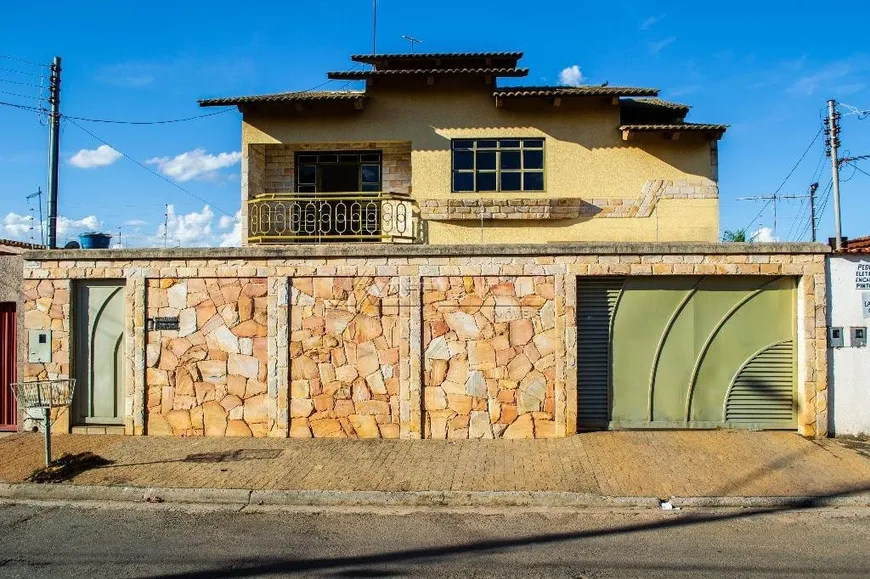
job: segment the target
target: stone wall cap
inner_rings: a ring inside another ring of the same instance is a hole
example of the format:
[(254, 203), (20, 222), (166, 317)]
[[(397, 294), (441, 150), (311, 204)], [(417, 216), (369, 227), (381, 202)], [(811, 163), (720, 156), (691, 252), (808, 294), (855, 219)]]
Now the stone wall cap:
[(300, 259), (333, 257), (340, 258), (397, 257), (456, 257), (497, 255), (532, 256), (565, 255), (617, 255), (754, 254), (826, 254), (831, 252), (829, 245), (818, 243), (727, 243), (705, 242), (631, 242), (609, 243), (585, 242), (562, 242), (537, 244), (498, 244), (450, 245), (416, 244), (349, 244), (331, 243), (315, 245), (265, 245), (227, 248), (223, 247), (203, 248), (154, 248), (87, 250), (79, 249), (37, 250), (25, 251), (23, 258), (30, 261), (62, 260), (67, 261), (219, 259), (296, 258)]

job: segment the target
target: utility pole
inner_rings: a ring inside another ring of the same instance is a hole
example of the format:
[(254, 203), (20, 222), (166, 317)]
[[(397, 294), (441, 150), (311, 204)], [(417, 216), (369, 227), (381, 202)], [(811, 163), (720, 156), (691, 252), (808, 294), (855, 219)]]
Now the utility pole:
[(50, 114), (49, 119), (49, 160), (48, 183), (48, 249), (55, 249), (57, 245), (57, 225), (58, 173), (60, 107), (61, 61), (61, 57), (55, 57), (51, 66), (49, 93)]
[(28, 202), (35, 197), (37, 198), (39, 213), (40, 242), (41, 245), (45, 245), (45, 232), (43, 224), (43, 218), (41, 198), (42, 194), (41, 188), (38, 188), (38, 191), (27, 196), (26, 198)]
[(811, 241), (816, 243), (816, 229), (815, 206), (815, 194), (818, 187), (818, 183), (812, 183), (809, 189), (810, 219)]
[(831, 158), (832, 166), (833, 199), (834, 203), (835, 233), (835, 250), (840, 250), (842, 246), (842, 239), (840, 205), (840, 192), (839, 169), (838, 151), (839, 143), (839, 125), (840, 113), (836, 110), (837, 102), (832, 99), (828, 101), (828, 113), (826, 133), (828, 137), (828, 154)]

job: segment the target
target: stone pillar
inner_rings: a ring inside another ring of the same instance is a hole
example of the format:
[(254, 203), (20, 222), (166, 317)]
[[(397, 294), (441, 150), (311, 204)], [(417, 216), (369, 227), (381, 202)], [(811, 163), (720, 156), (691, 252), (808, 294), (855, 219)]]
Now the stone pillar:
[(271, 405), (273, 418), (269, 432), (269, 437), (289, 437), (289, 431), (289, 314), (289, 277), (269, 277), (268, 282), (268, 348), (267, 391)]
[(402, 323), (408, 328), (407, 333), (403, 330), (402, 359), (400, 365), (400, 437), (404, 439), (422, 439), (422, 370), (421, 363), (423, 354), (422, 350), (421, 297), (421, 285), (422, 279), (418, 276), (401, 276), (400, 281), (400, 306)]
[(146, 365), (146, 285), (144, 275), (140, 270), (132, 276), (127, 278), (125, 290), (125, 357), (127, 364), (127, 378), (125, 382), (125, 408), (124, 417), (125, 435), (143, 435), (145, 431), (146, 417), (145, 413), (146, 399), (145, 369)]

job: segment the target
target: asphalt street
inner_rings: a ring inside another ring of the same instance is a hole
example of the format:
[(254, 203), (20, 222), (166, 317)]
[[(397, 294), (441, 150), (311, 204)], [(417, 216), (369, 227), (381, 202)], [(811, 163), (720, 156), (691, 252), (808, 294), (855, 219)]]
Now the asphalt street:
[(823, 509), (769, 513), (743, 509), (663, 511), (649, 509), (629, 510), (525, 511), (396, 512), (380, 514), (333, 511), (318, 514), (289, 511), (263, 513), (170, 509), (165, 505), (124, 506), (65, 506), (3, 503), (0, 507), (0, 577), (154, 577), (179, 579), (305, 576), (362, 577), (434, 576), (439, 577), (561, 577), (584, 578), (627, 577), (866, 577), (870, 571), (870, 508)]

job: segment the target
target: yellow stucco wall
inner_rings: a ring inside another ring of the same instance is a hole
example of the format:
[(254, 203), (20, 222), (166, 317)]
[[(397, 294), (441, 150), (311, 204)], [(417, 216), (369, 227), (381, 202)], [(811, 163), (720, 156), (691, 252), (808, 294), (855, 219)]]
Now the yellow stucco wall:
[[(710, 142), (699, 135), (683, 134), (679, 140), (666, 140), (659, 134), (638, 135), (633, 141), (623, 141), (619, 126), (619, 107), (606, 99), (563, 99), (559, 108), (540, 103), (511, 103), (497, 109), (489, 91), (372, 91), (364, 111), (333, 116), (315, 115), (273, 116), (246, 114), (243, 124), (243, 152), (250, 143), (323, 143), (381, 141), (410, 141), (412, 145), (412, 194), (417, 200), (473, 197), (510, 198), (525, 197), (603, 199), (640, 199), (645, 184), (651, 179), (672, 180), (687, 179), (694, 183), (712, 184)], [(429, 243), (590, 240), (658, 240), (716, 241), (718, 234), (718, 199), (662, 199), (649, 217), (603, 218), (599, 217), (565, 221), (504, 221), (479, 223), (465, 222), (430, 222), (427, 226)], [(450, 139), (466, 137), (543, 137), (545, 141), (546, 191), (514, 193), (451, 193)]]

